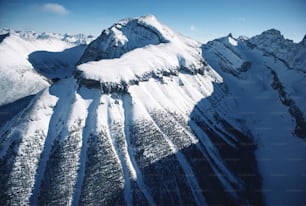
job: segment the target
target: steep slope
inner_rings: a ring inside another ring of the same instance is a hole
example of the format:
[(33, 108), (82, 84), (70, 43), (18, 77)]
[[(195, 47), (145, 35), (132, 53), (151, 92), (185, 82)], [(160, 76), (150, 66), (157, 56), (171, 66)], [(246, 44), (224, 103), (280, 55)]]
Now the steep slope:
[[(77, 90), (74, 80), (62, 80), (55, 84), (35, 100), (28, 108), (1, 131), (1, 145), (6, 145), (1, 150), (1, 170), (9, 176), (1, 176), (2, 189), (1, 204), (78, 204), (172, 204), (194, 204), (198, 205), (227, 203), (232, 204), (251, 202), (260, 203), (260, 195), (250, 192), (256, 187), (260, 188), (260, 180), (257, 176), (250, 181), (242, 174), (257, 173), (253, 167), (256, 163), (252, 154), (255, 148), (241, 152), (242, 144), (250, 141), (243, 131), (234, 128), (240, 127), (239, 123), (231, 126), (236, 120), (229, 118), (222, 121), (215, 111), (224, 94), (221, 89), (214, 90), (213, 82), (220, 82), (221, 78), (208, 75), (192, 75), (181, 74), (173, 77), (164, 77), (164, 82), (154, 79), (131, 86), (128, 93), (101, 94), (101, 90), (81, 87)], [(221, 104), (219, 112), (226, 115), (227, 107)], [(210, 98), (200, 103), (197, 109), (193, 107), (201, 100)], [(242, 156), (247, 158), (240, 163), (238, 159)]]
[[(306, 171), (305, 162), (306, 113), (305, 107), (306, 97), (304, 90), (306, 84), (304, 71), (299, 68), (306, 68), (306, 63), (298, 65), (301, 67), (295, 67), (296, 63), (294, 60), (300, 53), (296, 53), (297, 50), (305, 51), (305, 47), (283, 38), (279, 31), (273, 30), (269, 30), (248, 40), (242, 39), (235, 39), (230, 35), (226, 37), (215, 40), (203, 46), (203, 54), (208, 63), (222, 76), (228, 91), (231, 95), (224, 99), (225, 104), (230, 104), (234, 101), (233, 113), (245, 120), (246, 126), (254, 136), (258, 146), (256, 154), (260, 172), (263, 176), (263, 190), (267, 205), (280, 204), (301, 204), (305, 203), (304, 193), (306, 183), (304, 175)], [(305, 57), (298, 57), (305, 59)]]
[(210, 67), (202, 57), (201, 44), (178, 34), (160, 23), (152, 15), (138, 18), (123, 20), (106, 30), (85, 50), (73, 77), (57, 81), (34, 97), (25, 109), (0, 128), (0, 172), (5, 175), (0, 176), (0, 205), (46, 205), (47, 204), (62, 205), (210, 205), (264, 204), (261, 192), (261, 177), (258, 172), (255, 156), (256, 145), (243, 120), (232, 112), (236, 102), (223, 101), (231, 96), (221, 76)]

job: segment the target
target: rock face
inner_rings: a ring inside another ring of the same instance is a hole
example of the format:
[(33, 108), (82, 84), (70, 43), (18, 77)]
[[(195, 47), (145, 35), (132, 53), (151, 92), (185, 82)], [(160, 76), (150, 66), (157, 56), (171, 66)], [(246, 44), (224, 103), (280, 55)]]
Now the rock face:
[[(264, 193), (263, 185), (271, 189), (265, 182), (270, 174), (264, 174), (266, 165), (259, 161), (271, 151), (260, 150), (263, 139), (274, 140), (279, 137), (281, 141), (294, 142), (288, 151), (272, 148), (273, 153), (283, 158), (293, 148), (298, 154), (306, 154), (299, 141), (304, 141), (291, 134), (296, 127), (291, 122), (291, 113), (279, 98), (285, 97), (298, 112), (299, 118), (303, 118), (304, 110), (301, 106), (302, 101), (295, 98), (288, 90), (292, 81), (302, 82), (303, 78), (297, 80), (296, 70), (290, 70), (279, 60), (275, 63), (273, 55), (266, 55), (247, 39), (236, 39), (231, 35), (203, 45), (173, 31), (159, 22), (152, 15), (138, 18), (122, 20), (107, 29), (85, 49), (73, 76), (61, 79), (23, 103), (24, 109), (19, 111), (0, 127), (0, 174), (0, 205), (202, 205), (259, 205), (275, 203), (272, 197)], [(290, 71), (291, 81), (284, 81), (287, 70)], [(304, 185), (293, 178), (292, 182), (303, 189)], [(267, 113), (271, 108), (278, 109), (273, 114)], [(296, 192), (295, 201), (302, 197)], [(261, 130), (265, 124), (269, 129)], [(304, 169), (301, 165), (299, 173)], [(305, 124), (299, 121), (299, 126)], [(5, 109), (12, 106), (6, 105)]]

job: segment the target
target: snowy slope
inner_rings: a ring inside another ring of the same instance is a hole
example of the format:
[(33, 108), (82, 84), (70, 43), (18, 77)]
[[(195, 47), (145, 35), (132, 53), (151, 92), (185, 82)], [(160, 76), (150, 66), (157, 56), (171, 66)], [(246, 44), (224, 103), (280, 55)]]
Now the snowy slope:
[[(231, 110), (230, 105), (221, 103), (228, 94), (227, 88), (223, 86), (223, 78), (208, 65), (202, 57), (201, 44), (179, 34), (157, 21), (153, 15), (137, 18), (123, 20), (104, 31), (98, 39), (92, 42), (84, 52), (74, 75), (52, 83), (50, 87), (38, 94), (18, 113), (0, 128), (1, 140), (0, 157), (1, 180), (1, 189), (0, 204), (32, 205), (41, 204), (85, 205), (89, 204), (98, 205), (182, 205), (235, 204), (262, 203), (262, 194), (251, 192), (256, 188), (260, 189), (261, 183), (254, 154), (255, 150), (251, 137), (245, 129), (243, 123), (227, 112)], [(246, 173), (258, 174), (250, 177), (240, 175)], [(242, 143), (249, 145), (247, 150)]]
[[(0, 48), (10, 54), (12, 61), (6, 61), (8, 66), (18, 64), (27, 65), (31, 84), (41, 81), (45, 84), (40, 89), (45, 88), (29, 99), (21, 99), (17, 102), (3, 106), (0, 110), (10, 109), (13, 113), (0, 127), (0, 174), (0, 205), (192, 205), (239, 205), (304, 204), (303, 195), (305, 189), (305, 105), (305, 76), (301, 68), (292, 68), (297, 62), (304, 67), (302, 61), (288, 62), (276, 46), (283, 43), (282, 39), (273, 44), (273, 38), (279, 39), (277, 32), (268, 32), (272, 37), (266, 41), (243, 38), (236, 39), (231, 34), (203, 45), (176, 32), (161, 23), (153, 15), (136, 18), (125, 19), (104, 30), (98, 38), (85, 47), (59, 37), (44, 34), (40, 39), (34, 33), (3, 36)], [(44, 46), (51, 41), (51, 49), (42, 51), (35, 50)], [(304, 43), (294, 44), (303, 56)], [(26, 106), (17, 111), (15, 107), (18, 102)], [(16, 82), (24, 83), (16, 70)], [(16, 100), (26, 95), (11, 93)], [(270, 44), (276, 49), (267, 52), (265, 48)], [(23, 93), (29, 95), (29, 89), (24, 89)], [(17, 59), (16, 51), (22, 51)], [(292, 46), (290, 42), (282, 47)]]
[[(225, 100), (227, 103), (234, 102), (235, 107), (232, 107), (236, 116), (246, 121), (246, 126), (254, 136), (258, 145), (258, 148), (256, 153), (260, 171), (263, 177), (263, 189), (266, 205), (280, 204), (304, 204), (304, 194), (306, 182), (303, 175), (306, 171), (305, 163), (305, 151), (306, 123), (305, 118), (306, 112), (305, 108), (306, 96), (304, 89), (306, 87), (305, 74), (299, 67), (295, 67), (294, 57), (300, 54), (295, 52), (297, 49), (305, 50), (305, 46), (301, 46), (283, 38), (279, 31), (273, 30), (269, 30), (248, 40), (242, 39), (236, 39), (237, 44), (232, 44), (230, 38), (226, 37), (210, 42), (203, 46), (203, 53), (206, 60), (222, 77), (231, 95)], [(243, 62), (248, 62), (249, 67), (243, 70), (240, 69)], [(302, 63), (300, 68), (306, 68), (306, 64)]]
[[(84, 50), (85, 46), (75, 47), (82, 43), (86, 43), (85, 38), (76, 40), (77, 36), (73, 39), (64, 39), (65, 36), (46, 34), (48, 33), (19, 32), (8, 30), (1, 30), (1, 33), (9, 32), (8, 35), (3, 34), (3, 39), (0, 44), (0, 70), (1, 74), (0, 79), (0, 93), (2, 97), (0, 101), (0, 105), (6, 104), (28, 95), (35, 94), (42, 89), (47, 87), (50, 84), (47, 78), (62, 77), (71, 75), (74, 65)], [(70, 37), (66, 35), (67, 38)]]
[[(198, 205), (227, 202), (232, 203), (261, 202), (257, 198), (235, 190), (248, 191), (244, 184), (248, 183), (239, 176), (241, 166), (226, 162), (223, 155), (219, 153), (219, 145), (214, 138), (218, 137), (229, 144), (229, 148), (239, 151), (239, 138), (224, 129), (222, 124), (210, 125), (209, 120), (214, 119), (215, 109), (225, 93), (220, 89), (214, 87), (213, 83), (222, 83), (220, 77), (209, 75), (200, 75), (179, 74), (176, 76), (164, 77), (164, 81), (153, 79), (131, 86), (128, 93), (101, 94), (100, 89), (89, 89), (77, 84), (74, 79), (60, 80), (33, 101), (29, 107), (6, 126), (1, 129), (1, 145), (5, 145), (1, 150), (1, 169), (10, 173), (1, 177), (2, 189), (1, 203), (20, 204), (102, 204), (194, 204)], [(211, 97), (212, 99), (200, 105), (200, 111), (207, 115), (199, 117), (199, 111), (193, 107), (202, 100)], [(211, 132), (205, 132), (204, 124)], [(250, 164), (254, 165), (254, 159), (250, 158)], [(236, 121), (228, 117), (231, 124)], [(232, 172), (230, 165), (236, 169)], [(171, 191), (176, 187), (178, 191)], [(25, 178), (20, 178), (22, 174)], [(225, 109), (221, 112), (226, 113)], [(219, 195), (215, 196), (216, 191)]]
[[(79, 78), (85, 80), (89, 79), (104, 83), (110, 82), (111, 83), (121, 84), (123, 82), (127, 84), (154, 76), (161, 76), (166, 73), (176, 73), (180, 70), (186, 69), (186, 72), (195, 73), (199, 71), (204, 72), (206, 65), (201, 56), (200, 44), (197, 42), (181, 35), (173, 31), (156, 20), (155, 16), (146, 16), (136, 19), (126, 19), (115, 24), (108, 29), (103, 31), (100, 37), (89, 45), (81, 58), (80, 62), (88, 62), (78, 66)], [(110, 53), (109, 50), (113, 50), (120, 53)], [(108, 54), (110, 56), (102, 56)], [(115, 59), (108, 59), (117, 57)]]

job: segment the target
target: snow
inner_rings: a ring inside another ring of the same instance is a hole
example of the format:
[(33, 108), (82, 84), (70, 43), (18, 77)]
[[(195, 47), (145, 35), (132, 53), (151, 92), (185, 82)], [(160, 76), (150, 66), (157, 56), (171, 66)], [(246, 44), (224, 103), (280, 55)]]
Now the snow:
[[(238, 72), (244, 62), (243, 55), (243, 53), (239, 52), (239, 51), (243, 50), (243, 46), (242, 44), (232, 45), (233, 42), (238, 42), (238, 40), (230, 36), (220, 38), (214, 41), (211, 41), (207, 43), (208, 44), (202, 46), (203, 50), (208, 50), (211, 52), (203, 52), (203, 55), (205, 59), (209, 59), (209, 63), (214, 69), (215, 70), (221, 74), (222, 72), (226, 71), (235, 74)], [(230, 42), (233, 41), (232, 43)]]
[(63, 174), (68, 176), (73, 178), (72, 184), (66, 186), (71, 193), (67, 195), (67, 200), (69, 204), (75, 204), (78, 200), (81, 189), (83, 177), (84, 177), (86, 156), (87, 146), (87, 139), (85, 127), (86, 122), (86, 118), (88, 115), (88, 108), (92, 100), (83, 99), (80, 94), (76, 93), (74, 97), (74, 101), (71, 106), (72, 106), (71, 113), (70, 113), (66, 123), (67, 129), (65, 129), (61, 135), (61, 142), (63, 142), (69, 137), (73, 135), (78, 139), (78, 145), (76, 145), (76, 151), (79, 153), (70, 160), (74, 163), (72, 165), (73, 169), (70, 172), (70, 174)]
[[(134, 152), (129, 135), (129, 126), (132, 122), (145, 119), (153, 122), (150, 113), (157, 109), (175, 111), (184, 114), (187, 123), (189, 114), (196, 103), (203, 98), (212, 94), (213, 90), (212, 82), (221, 82), (222, 78), (212, 71), (207, 71), (207, 75), (194, 75), (182, 74), (172, 77), (164, 77), (164, 84), (154, 79), (150, 79), (145, 82), (140, 82), (139, 85), (134, 85), (129, 88), (129, 94), (102, 94), (98, 110), (98, 128), (109, 128), (109, 134), (112, 140), (112, 146), (121, 164), (125, 181), (124, 194), (125, 192), (125, 199), (128, 204), (132, 204), (134, 200), (131, 196), (131, 187), (130, 178), (135, 180), (139, 188), (144, 194), (150, 205), (156, 205), (149, 191), (150, 191), (145, 184), (140, 170), (134, 158)], [(183, 154), (178, 154), (181, 148), (177, 148), (170, 138), (166, 136), (171, 152), (177, 156), (188, 179), (188, 183), (193, 193), (194, 197), (199, 205), (205, 203), (205, 199), (195, 178), (192, 169)], [(198, 139), (194, 137), (190, 132), (186, 131), (185, 132), (189, 138), (184, 146), (197, 143)], [(187, 93), (179, 83), (179, 79), (190, 83), (186, 88), (195, 99), (191, 101)], [(120, 126), (115, 122), (124, 123), (124, 138), (122, 141), (118, 130), (122, 132)], [(199, 89), (198, 85), (202, 85), (201, 92), (198, 92)], [(155, 156), (158, 154), (146, 154)], [(180, 101), (185, 101), (181, 105)], [(181, 125), (180, 128), (185, 130)], [(195, 84), (190, 84), (195, 81)]]
[(305, 73), (306, 63), (306, 48), (303, 43), (303, 39), (300, 43), (295, 43), (291, 40), (284, 38), (280, 31), (273, 29), (264, 32), (249, 39), (249, 42), (254, 45), (259, 49), (263, 51), (273, 55), (281, 60), (285, 61), (291, 69), (299, 70)]
[[(185, 174), (185, 176), (189, 185), (190, 189), (191, 187), (192, 194), (195, 200), (197, 205), (207, 205), (207, 203), (201, 189), (195, 176), (188, 162), (185, 157), (172, 141), (171, 141), (169, 137), (161, 131), (166, 141), (169, 146), (171, 151), (177, 158)], [(152, 119), (150, 120), (155, 124), (157, 128), (159, 128), (158, 124)]]
[[(287, 61), (291, 65), (296, 64), (289, 57), (294, 54), (295, 46), (302, 50), (299, 44), (294, 45), (293, 42), (283, 39), (279, 31), (271, 30), (259, 36), (251, 38), (250, 42), (256, 46), (255, 49), (248, 47), (248, 40), (239, 40), (238, 46), (234, 45), (227, 47), (223, 45), (227, 43), (219, 40), (211, 42), (204, 46), (203, 54), (208, 63), (221, 74), (228, 89), (231, 95), (223, 100), (225, 104), (233, 105), (234, 115), (246, 121), (246, 126), (252, 133), (258, 146), (256, 153), (260, 172), (263, 178), (263, 184), (262, 189), (265, 199), (266, 205), (281, 204), (287, 205), (294, 204), (300, 204), (303, 197), (302, 191), (305, 191), (305, 183), (303, 175), (306, 171), (305, 162), (305, 140), (299, 138), (292, 133), (295, 127), (295, 122), (288, 111), (288, 107), (282, 104), (277, 90), (273, 89), (271, 86), (273, 79), (271, 72), (268, 68), (274, 70), (283, 86), (286, 93), (305, 114), (305, 107), (304, 105), (306, 97), (300, 88), (305, 88), (305, 77), (302, 72), (296, 69), (291, 69), (281, 60), (274, 57), (276, 56)], [(237, 77), (233, 75), (227, 70), (222, 69), (222, 66), (231, 67), (227, 62), (235, 62), (238, 56), (241, 62), (246, 61), (251, 62), (251, 66), (247, 72), (239, 72)]]
[(124, 130), (126, 142), (127, 143), (128, 157), (132, 160), (130, 160), (132, 164), (136, 178), (136, 181), (138, 186), (143, 193), (147, 200), (149, 205), (153, 206), (156, 205), (156, 204), (153, 198), (149, 192), (149, 190), (145, 184), (142, 176), (141, 171), (138, 166), (135, 159), (135, 155), (133, 151), (133, 148), (131, 144), (131, 140), (132, 136), (130, 132), (130, 127), (133, 121), (133, 111), (132, 106), (130, 101), (131, 97), (127, 95), (124, 95), (122, 99), (122, 104), (124, 115)]
[[(137, 177), (136, 172), (132, 164), (127, 148), (127, 143), (126, 139), (122, 139), (124, 133), (123, 128), (119, 127), (118, 129), (118, 125), (116, 122), (120, 124), (119, 126), (123, 126), (123, 116), (121, 106), (117, 104), (115, 104), (113, 99), (106, 95), (103, 95), (106, 101), (104, 101), (107, 117), (106, 127), (108, 130), (108, 134), (110, 138), (112, 144), (112, 148), (118, 159), (121, 166), (123, 172), (124, 184), (124, 198), (128, 205), (133, 205), (133, 197), (131, 197), (131, 179), (136, 181)], [(118, 103), (122, 105), (122, 101)], [(123, 142), (120, 145), (119, 142)]]
[(0, 35), (7, 34), (15, 35), (18, 36), (23, 39), (28, 40), (34, 40), (38, 39), (42, 40), (47, 39), (56, 39), (70, 43), (79, 45), (82, 44), (87, 44), (91, 42), (95, 37), (91, 35), (79, 34), (71, 34), (67, 33), (63, 34), (57, 33), (40, 32), (30, 31), (18, 31), (11, 29), (5, 29), (5, 28), (0, 30)]
[(85, 104), (88, 105), (87, 108), (87, 116), (85, 122), (85, 124), (82, 135), (82, 145), (80, 154), (79, 165), (79, 169), (77, 178), (75, 186), (75, 189), (72, 202), (72, 205), (78, 205), (80, 199), (82, 186), (85, 176), (85, 170), (87, 158), (87, 153), (88, 147), (87, 140), (88, 138), (91, 134), (92, 133), (96, 131), (96, 110), (98, 106), (100, 97), (99, 92), (98, 90), (90, 90), (83, 88), (81, 88), (80, 94), (82, 95), (83, 94), (82, 98), (85, 98)]
[[(119, 149), (119, 155), (122, 155), (122, 159), (120, 160), (124, 160), (132, 180), (137, 180), (137, 173), (132, 161), (131, 157), (132, 157), (129, 153), (128, 137), (126, 136), (126, 132), (123, 130), (119, 131), (121, 132), (125, 135), (123, 140), (121, 140), (123, 145), (121, 149)], [(123, 104), (122, 100), (118, 100), (120, 99), (116, 100), (120, 103), (116, 104), (115, 104), (110, 107), (109, 106), (110, 122), (110, 128), (115, 127), (117, 126), (114, 124), (116, 121), (119, 121), (122, 127), (123, 125), (124, 127), (124, 117), (125, 119), (124, 113)], [(113, 134), (111, 132), (111, 134), (113, 137), (114, 138), (119, 135), (116, 130)]]
[[(129, 82), (131, 80), (135, 80), (151, 73), (161, 74), (164, 71), (176, 71), (182, 68), (186, 68), (192, 72), (203, 67), (200, 47), (199, 43), (181, 35), (160, 24), (154, 17), (150, 16), (139, 20), (145, 27), (146, 32), (158, 31), (161, 39), (162, 37), (168, 41), (153, 42), (143, 42), (144, 45), (140, 48), (133, 40), (133, 33), (128, 33), (124, 35), (119, 32), (115, 32), (114, 36), (109, 36), (110, 41), (116, 39), (113, 41), (127, 42), (131, 44), (129, 49), (119, 58), (109, 60), (107, 59), (103, 59), (96, 61), (92, 61), (79, 65), (77, 69), (82, 72), (81, 78), (95, 80), (102, 82), (106, 82), (121, 83), (121, 81)], [(95, 49), (94, 45), (89, 45), (83, 56), (88, 56), (90, 48)], [(97, 51), (103, 54), (104, 50), (111, 49), (104, 46), (102, 49)], [(128, 19), (129, 20), (122, 20), (128, 25), (124, 27), (131, 26), (126, 22), (133, 21)], [(110, 29), (117, 31), (117, 27), (113, 27)], [(119, 26), (124, 23), (118, 22)], [(125, 48), (125, 44), (121, 47)], [(142, 27), (141, 32), (144, 32)]]
[[(15, 121), (11, 128), (7, 128), (8, 130), (1, 131), (1, 142), (6, 135), (4, 134), (7, 133), (9, 141), (19, 141), (21, 142), (17, 152), (12, 170), (11, 172), (9, 181), (11, 185), (8, 193), (15, 197), (13, 199), (11, 203), (14, 204), (19, 204), (21, 203), (25, 205), (29, 204), (28, 200), (31, 195), (32, 188), (35, 182), (35, 176), (40, 160), (40, 155), (44, 146), (47, 135), (49, 121), (52, 114), (52, 109), (54, 106), (57, 98), (49, 94), (47, 89), (37, 95), (36, 100), (19, 119)], [(27, 183), (25, 187), (22, 186), (23, 179)], [(2, 147), (1, 155), (3, 155), (5, 151)], [(9, 142), (2, 142), (2, 144), (9, 145)], [(27, 171), (19, 170), (26, 167)]]
[(145, 16), (138, 18), (134, 18), (124, 19), (116, 23), (109, 28), (102, 31), (101, 35), (89, 45), (86, 51), (78, 63), (85, 63), (91, 61), (95, 61), (103, 59), (109, 59), (118, 58), (127, 52), (137, 48), (142, 48), (149, 45), (157, 45), (160, 43), (166, 43), (172, 35), (172, 31), (170, 29), (158, 22), (154, 16)]
[(238, 45), (238, 41), (237, 41), (233, 38), (230, 36), (228, 38), (229, 43), (233, 46), (237, 46)]
[[(144, 82), (140, 82), (139, 85), (134, 85), (129, 88), (129, 91), (134, 101), (134, 108), (137, 108), (135, 114), (138, 119), (147, 118), (145, 111), (151, 111), (162, 108), (171, 111), (173, 110), (188, 116), (192, 111), (194, 109), (194, 105), (198, 103), (202, 99), (210, 96), (214, 91), (213, 82), (217, 82), (221, 83), (222, 79), (219, 75), (214, 78), (208, 76), (179, 74), (178, 76), (168, 77), (163, 78), (164, 83), (154, 79)], [(182, 81), (184, 85), (180, 85)], [(210, 72), (214, 73), (213, 71)]]
[[(151, 72), (160, 73), (165, 70), (166, 71), (177, 70), (182, 67), (193, 68), (195, 69), (200, 67), (199, 59), (195, 58), (182, 49), (179, 48), (174, 45), (160, 45), (156, 46), (149, 46), (145, 48), (136, 49), (126, 54), (119, 59), (109, 60), (101, 60), (97, 62), (90, 62), (79, 66), (78, 69), (83, 72), (81, 77), (87, 79), (91, 79), (96, 80), (102, 82), (112, 82), (121, 83), (121, 81), (129, 82), (131, 80), (135, 80), (137, 76), (142, 76)], [(181, 49), (182, 53), (178, 53)]]
[[(37, 73), (37, 72), (29, 61), (29, 55), (37, 51), (54, 52), (60, 52), (72, 47), (77, 46), (77, 44), (68, 42), (54, 37), (40, 38), (30, 35), (33, 33), (24, 33), (31, 36), (25, 37), (17, 33), (12, 32), (9, 36), (4, 39), (0, 44), (0, 94), (2, 98), (0, 100), (0, 106), (9, 103), (26, 96), (32, 95), (49, 86), (49, 81), (44, 77)], [(44, 63), (37, 62), (41, 64), (46, 64)]]
[[(9, 176), (8, 194), (12, 196), (12, 204), (38, 204), (41, 184), (45, 176), (54, 141), (59, 140), (62, 145), (74, 138), (73, 151), (63, 151), (64, 164), (58, 167), (69, 168), (69, 173), (59, 171), (57, 182), (62, 178), (66, 180), (64, 189), (69, 193), (63, 197), (68, 204), (76, 205), (80, 202), (87, 170), (88, 137), (93, 134), (105, 133), (105, 137), (110, 144), (102, 145), (111, 149), (115, 160), (120, 166), (116, 182), (122, 190), (124, 199), (127, 205), (136, 205), (133, 188), (137, 187), (146, 199), (149, 205), (156, 205), (151, 189), (143, 171), (146, 166), (138, 162), (133, 136), (130, 130), (134, 123), (149, 122), (165, 143), (148, 142), (143, 148), (143, 153), (138, 155), (150, 164), (154, 164), (170, 155), (175, 155), (182, 170), (188, 186), (197, 205), (207, 204), (206, 197), (195, 174), (197, 168), (193, 168), (188, 156), (182, 150), (195, 145), (205, 159), (225, 189), (231, 191), (230, 195), (238, 200), (242, 197), (233, 188), (244, 188), (243, 182), (233, 174), (209, 135), (192, 120), (190, 114), (198, 109), (207, 116), (204, 121), (212, 121), (217, 136), (235, 149), (239, 137), (232, 137), (228, 131), (222, 131), (230, 137), (226, 138), (217, 129), (220, 124), (209, 114), (220, 114), (238, 130), (243, 129), (252, 136), (258, 147), (256, 155), (260, 172), (263, 178), (263, 188), (266, 204), (299, 204), (306, 187), (305, 140), (294, 136), (295, 119), (289, 114), (287, 106), (281, 102), (279, 91), (270, 87), (273, 81), (272, 70), (276, 74), (286, 94), (302, 112), (306, 113), (304, 89), (306, 85), (305, 76), (303, 72), (305, 51), (305, 46), (284, 40), (278, 31), (272, 30), (252, 39), (243, 38), (235, 39), (230, 35), (208, 43), (201, 48), (200, 44), (179, 34), (157, 21), (153, 15), (142, 17), (122, 20), (103, 32), (100, 37), (88, 46), (77, 68), (80, 73), (79, 78), (107, 83), (123, 84), (137, 79), (138, 84), (129, 85), (128, 91), (105, 94), (99, 89), (87, 88), (72, 77), (58, 81), (48, 88), (49, 80), (37, 73), (28, 59), (34, 51), (62, 52), (79, 44), (78, 37), (67, 34), (60, 36), (45, 33), (41, 34), (17, 32), (13, 32), (0, 43), (0, 85), (1, 105), (14, 101), (24, 96), (38, 93), (28, 106), (0, 128), (0, 158), (6, 157), (14, 141), (20, 141)], [(98, 53), (111, 51), (115, 45), (115, 52), (103, 57)], [(250, 67), (242, 72), (241, 66), (246, 62), (250, 62)], [(37, 62), (49, 64), (60, 57)], [(213, 68), (204, 64), (201, 49), (205, 57)], [(194, 71), (204, 68), (202, 75)], [(297, 57), (292, 58), (291, 52), (296, 52)], [(77, 60), (66, 58), (71, 63)], [(162, 76), (163, 72), (174, 73)], [(298, 68), (288, 68), (297, 64)], [(252, 49), (249, 43), (256, 44)], [(170, 130), (165, 124), (173, 126)], [(97, 56), (90, 54), (94, 51)]]
[(120, 96), (114, 97), (107, 95), (102, 95), (101, 98), (102, 105), (98, 109), (99, 113), (102, 112), (101, 116), (103, 119), (99, 121), (98, 125), (108, 128), (109, 133), (108, 133), (111, 139), (113, 151), (114, 151), (122, 167), (125, 184), (124, 191), (124, 196), (127, 204), (133, 205), (133, 197), (131, 197), (131, 180), (135, 181), (140, 189), (143, 193), (148, 201), (149, 205), (156, 205), (151, 195), (148, 191), (149, 191), (144, 183), (140, 170), (137, 165), (134, 156), (130, 142), (129, 125), (132, 121), (131, 108), (126, 99), (126, 96), (121, 98)]
[(63, 125), (57, 123), (61, 121), (65, 122), (70, 112), (70, 107), (74, 100), (73, 80), (69, 79), (71, 80), (62, 81), (57, 84), (52, 86), (48, 91), (55, 97), (56, 95), (57, 100), (56, 104), (53, 109), (52, 117), (50, 118), (48, 132), (41, 155), (41, 159), (44, 161), (40, 161), (37, 170), (36, 175), (35, 184), (32, 190), (32, 194), (30, 201), (30, 205), (37, 205), (38, 197), (39, 190), (41, 182), (43, 178), (47, 163), (52, 147), (54, 141), (56, 137), (58, 137), (63, 129)]
[[(215, 146), (213, 145), (211, 141), (203, 131), (192, 121), (191, 120), (190, 125), (191, 127), (195, 133), (199, 140), (209, 153), (206, 154), (201, 147), (199, 149), (203, 155), (210, 164), (213, 170), (225, 188), (229, 191), (233, 191), (235, 197), (237, 195), (234, 189), (231, 184), (241, 186), (237, 179), (236, 179), (230, 171), (224, 164), (224, 163), (220, 157)], [(221, 174), (225, 174), (226, 175), (221, 175)], [(215, 164), (211, 163), (214, 162)], [(217, 167), (215, 165), (216, 163)]]

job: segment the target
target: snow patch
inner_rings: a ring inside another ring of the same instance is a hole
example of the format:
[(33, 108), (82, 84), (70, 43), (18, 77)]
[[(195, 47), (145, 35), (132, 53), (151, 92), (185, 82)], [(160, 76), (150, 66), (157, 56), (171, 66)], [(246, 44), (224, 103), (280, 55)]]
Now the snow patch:
[(228, 38), (229, 43), (233, 46), (238, 46), (238, 41), (237, 41), (233, 38), (230, 36)]

